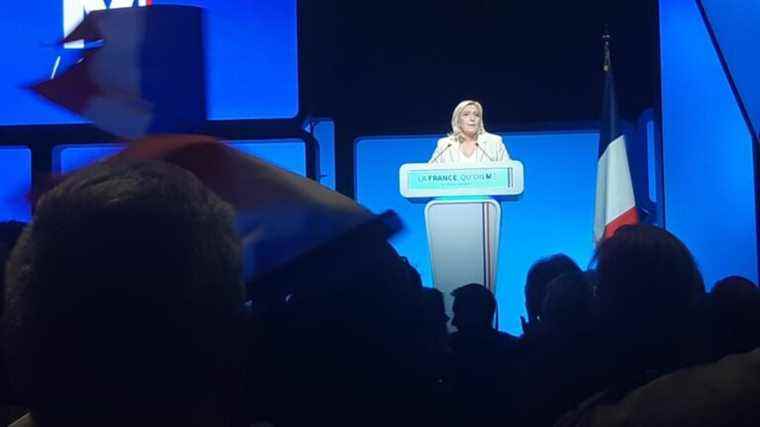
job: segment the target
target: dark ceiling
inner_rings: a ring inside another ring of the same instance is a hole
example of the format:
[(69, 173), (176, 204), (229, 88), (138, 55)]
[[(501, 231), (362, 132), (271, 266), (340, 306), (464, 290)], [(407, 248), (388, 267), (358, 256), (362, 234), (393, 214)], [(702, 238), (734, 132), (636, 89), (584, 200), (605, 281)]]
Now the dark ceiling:
[(301, 36), (304, 109), (310, 114), (335, 118), (338, 125), (350, 128), (355, 133), (401, 132), (439, 127), (445, 132), (450, 110), (460, 99), (473, 98), (484, 102), (487, 122), (507, 125), (557, 121), (568, 122), (597, 120), (600, 113), (602, 73), (602, 33), (607, 25), (613, 37), (613, 58), (621, 112), (624, 118), (635, 119), (642, 111), (655, 105), (657, 96), (657, 0), (624, 1), (520, 1), (504, 0), (428, 1), (369, 1), (303, 0), (301, 7), (302, 32)]

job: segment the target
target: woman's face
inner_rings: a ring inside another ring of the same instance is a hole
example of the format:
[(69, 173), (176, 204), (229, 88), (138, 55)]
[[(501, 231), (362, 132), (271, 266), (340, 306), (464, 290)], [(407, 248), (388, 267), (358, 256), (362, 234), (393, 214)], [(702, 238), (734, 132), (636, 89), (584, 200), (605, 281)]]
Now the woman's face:
[(469, 137), (474, 137), (479, 132), (481, 120), (481, 115), (478, 109), (475, 105), (467, 105), (462, 111), (459, 117), (459, 124), (460, 128), (465, 135)]

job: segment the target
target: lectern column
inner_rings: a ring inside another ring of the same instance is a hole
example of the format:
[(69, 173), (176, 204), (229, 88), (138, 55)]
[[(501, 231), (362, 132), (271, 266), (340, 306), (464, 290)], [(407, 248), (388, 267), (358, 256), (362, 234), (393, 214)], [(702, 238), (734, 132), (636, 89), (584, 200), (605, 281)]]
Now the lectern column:
[(451, 317), (451, 292), (458, 287), (470, 283), (480, 283), (495, 293), (496, 275), (501, 213), (500, 204), (496, 200), (485, 197), (476, 198), (441, 198), (432, 200), (426, 205), (425, 214), (428, 241), (430, 250), (435, 287), (445, 294), (447, 313)]

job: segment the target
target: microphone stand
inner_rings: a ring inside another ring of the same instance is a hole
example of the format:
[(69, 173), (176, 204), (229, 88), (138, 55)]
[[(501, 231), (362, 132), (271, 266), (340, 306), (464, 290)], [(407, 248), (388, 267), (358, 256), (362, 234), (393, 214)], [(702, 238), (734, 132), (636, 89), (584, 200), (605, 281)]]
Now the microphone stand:
[(452, 145), (452, 143), (448, 143), (448, 145), (434, 158), (427, 163), (433, 163), (439, 159)]
[(492, 157), (488, 155), (488, 154), (484, 148), (477, 142), (475, 144), (481, 151), (488, 160), (493, 162), (494, 161)]

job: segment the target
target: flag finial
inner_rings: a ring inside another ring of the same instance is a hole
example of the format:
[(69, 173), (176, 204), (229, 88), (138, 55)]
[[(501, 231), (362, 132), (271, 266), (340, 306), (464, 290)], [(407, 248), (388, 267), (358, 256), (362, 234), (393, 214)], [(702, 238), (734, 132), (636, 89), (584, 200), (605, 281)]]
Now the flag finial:
[(607, 24), (605, 24), (604, 30), (602, 38), (604, 46), (604, 62), (603, 69), (606, 73), (610, 70), (611, 66), (611, 60), (610, 45), (612, 37), (609, 31), (609, 28)]

